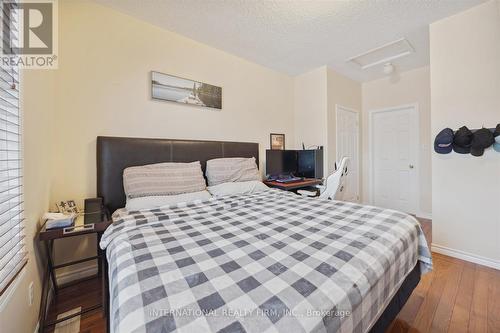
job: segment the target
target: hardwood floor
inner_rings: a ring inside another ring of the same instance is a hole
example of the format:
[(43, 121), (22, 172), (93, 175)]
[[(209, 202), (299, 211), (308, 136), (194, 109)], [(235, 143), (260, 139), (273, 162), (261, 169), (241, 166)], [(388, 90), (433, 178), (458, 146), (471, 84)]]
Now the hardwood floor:
[[(421, 281), (400, 313), (388, 329), (388, 333), (447, 332), (453, 333), (468, 332), (479, 333), (483, 332), (487, 333), (500, 332), (500, 271), (443, 255), (433, 253), (433, 261), (434, 267), (433, 271), (423, 276)], [(424, 231), (429, 243), (431, 242), (431, 221), (420, 219)]]
[[(92, 307), (101, 303), (101, 282), (100, 278), (94, 278), (60, 289), (59, 293), (51, 304), (47, 318), (47, 322), (53, 322), (57, 319), (57, 315), (81, 306), (83, 309)], [(83, 315), (80, 319), (80, 332), (95, 333), (105, 333), (105, 319), (100, 308)], [(45, 330), (45, 332), (54, 332), (55, 325)]]
[[(467, 332), (476, 333), (500, 333), (500, 271), (442, 255), (433, 252), (434, 270), (423, 276), (421, 281), (400, 313), (388, 329), (387, 333), (406, 333), (446, 332), (455, 333)], [(96, 279), (88, 281), (85, 285), (68, 288), (58, 298), (57, 306), (50, 307), (49, 316), (51, 320), (61, 313), (81, 304), (88, 305), (95, 304), (100, 301), (100, 281)], [(80, 332), (89, 333), (103, 333), (105, 329), (105, 319), (99, 310), (82, 317), (80, 323)], [(431, 220), (419, 219), (429, 244), (432, 238), (432, 224)]]

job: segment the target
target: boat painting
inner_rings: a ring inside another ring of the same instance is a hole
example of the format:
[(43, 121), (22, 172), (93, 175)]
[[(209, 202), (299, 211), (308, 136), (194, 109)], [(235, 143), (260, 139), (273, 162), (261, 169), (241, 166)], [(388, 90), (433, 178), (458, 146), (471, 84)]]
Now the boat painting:
[(222, 109), (222, 88), (208, 84), (153, 71), (151, 76), (152, 78), (152, 98), (162, 100), (172, 101), (185, 104), (200, 106), (218, 109)]

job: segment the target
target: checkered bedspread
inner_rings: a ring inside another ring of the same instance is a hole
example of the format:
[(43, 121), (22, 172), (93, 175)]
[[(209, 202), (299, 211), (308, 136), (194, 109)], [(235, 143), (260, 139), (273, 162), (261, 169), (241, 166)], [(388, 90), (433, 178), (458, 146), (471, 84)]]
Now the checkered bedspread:
[(270, 190), (250, 195), (228, 197), (152, 210), (128, 212), (121, 210), (114, 213), (114, 222), (103, 235), (100, 246), (106, 249), (110, 267), (111, 327), (113, 332), (335, 332), (367, 332), (376, 321), (406, 276), (419, 260), (422, 273), (432, 269), (430, 252), (419, 224), (413, 217), (396, 211), (350, 203), (301, 197), (284, 191)]

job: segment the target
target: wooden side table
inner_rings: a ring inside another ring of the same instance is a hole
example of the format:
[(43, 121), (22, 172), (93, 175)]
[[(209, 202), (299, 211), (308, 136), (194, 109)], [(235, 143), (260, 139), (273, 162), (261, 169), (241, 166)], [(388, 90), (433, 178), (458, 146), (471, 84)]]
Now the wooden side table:
[[(113, 221), (104, 213), (102, 213), (100, 222), (88, 224), (84, 224), (84, 220), (83, 215), (78, 217), (75, 221), (74, 226), (63, 228), (46, 229), (44, 224), (38, 234), (39, 241), (43, 242), (46, 251), (47, 261), (47, 267), (44, 278), (42, 289), (42, 298), (40, 308), (39, 320), (40, 320), (39, 332), (43, 333), (46, 328), (51, 327), (59, 323), (74, 317), (102, 308), (106, 311), (108, 307), (107, 302), (107, 284), (103, 278), (102, 291), (102, 302), (82, 309), (81, 311), (59, 319), (48, 322), (46, 322), (47, 304), (51, 283), (52, 285), (54, 294), (57, 295), (60, 289), (97, 277), (100, 277), (103, 273), (107, 275), (107, 264), (104, 250), (100, 250), (99, 243), (102, 235), (106, 229)], [(97, 238), (97, 247), (95, 256), (80, 259), (59, 264), (55, 264), (53, 254), (54, 242), (58, 239), (74, 237), (73, 238), (89, 234), (96, 234)], [(93, 276), (60, 286), (57, 281), (55, 271), (58, 269), (89, 261), (98, 260), (98, 269), (97, 276)]]

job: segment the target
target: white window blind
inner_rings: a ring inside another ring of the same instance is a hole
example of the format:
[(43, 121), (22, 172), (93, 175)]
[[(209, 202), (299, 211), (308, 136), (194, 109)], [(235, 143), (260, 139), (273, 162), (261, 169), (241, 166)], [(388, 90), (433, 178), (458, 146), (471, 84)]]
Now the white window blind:
[[(21, 123), (19, 107), (19, 68), (0, 64), (0, 296), (28, 261), (24, 243), (23, 200), (23, 195), (21, 137)], [(13, 16), (7, 17), (3, 0), (0, 0), (2, 23), (10, 27), (10, 36), (5, 35), (5, 29), (1, 29), (2, 36), (0, 46), (3, 55), (5, 55), (3, 41), (8, 41), (8, 45), (14, 45), (9, 42), (18, 40), (18, 19)]]

